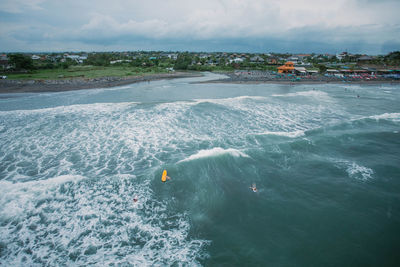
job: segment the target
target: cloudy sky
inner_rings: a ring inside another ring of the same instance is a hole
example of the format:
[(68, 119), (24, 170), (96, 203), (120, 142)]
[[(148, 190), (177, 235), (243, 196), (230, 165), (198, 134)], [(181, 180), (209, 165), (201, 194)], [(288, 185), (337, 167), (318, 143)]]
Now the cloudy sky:
[(203, 0), (199, 1), (187, 0), (0, 0), (0, 51), (7, 52), (19, 51), (24, 52), (57, 51), (117, 51), (140, 50), (192, 51), (276, 52), (286, 52), (299, 53), (303, 52), (332, 53), (344, 51), (355, 53), (382, 54), (400, 49), (400, 0), (233, 0)]

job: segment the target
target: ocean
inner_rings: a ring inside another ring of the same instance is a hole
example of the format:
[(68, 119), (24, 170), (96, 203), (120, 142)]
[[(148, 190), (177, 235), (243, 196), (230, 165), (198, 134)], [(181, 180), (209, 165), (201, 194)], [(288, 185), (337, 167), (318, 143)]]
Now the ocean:
[[(119, 87), (51, 93), (0, 94), (0, 265), (5, 266), (400, 266), (400, 85), (314, 84), (248, 84), (194, 83), (217, 78), (217, 74), (206, 73), (204, 77), (145, 82)], [(160, 179), (164, 168), (171, 179), (163, 184)], [(254, 182), (257, 192), (250, 189)]]

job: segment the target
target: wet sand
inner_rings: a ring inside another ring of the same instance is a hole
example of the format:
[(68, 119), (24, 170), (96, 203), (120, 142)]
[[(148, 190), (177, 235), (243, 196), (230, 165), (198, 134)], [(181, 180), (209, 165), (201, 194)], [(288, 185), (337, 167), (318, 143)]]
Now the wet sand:
[(106, 88), (119, 86), (141, 82), (146, 82), (165, 79), (199, 77), (203, 74), (194, 72), (176, 72), (174, 73), (164, 73), (151, 75), (139, 76), (117, 77), (105, 77), (89, 79), (81, 78), (72, 79), (52, 80), (0, 80), (0, 93), (16, 93), (39, 92), (56, 92), (76, 90), (99, 88)]
[[(56, 92), (77, 90), (99, 88), (106, 88), (119, 86), (141, 82), (148, 82), (157, 80), (178, 78), (199, 77), (204, 75), (199, 72), (175, 72), (141, 76), (115, 77), (105, 77), (89, 79), (87, 78), (63, 79), (57, 80), (0, 80), (0, 93), (16, 93), (39, 92)], [(290, 85), (301, 84), (324, 84), (329, 83), (352, 84), (362, 84), (367, 85), (400, 83), (400, 80), (382, 78), (371, 80), (356, 79), (344, 80), (333, 77), (318, 76), (311, 79), (303, 78), (300, 80), (296, 80), (286, 77), (280, 78), (270, 77), (238, 76), (231, 73), (217, 73), (226, 75), (227, 77), (222, 79), (205, 81), (194, 83), (223, 83), (246, 84), (260, 84), (264, 83), (273, 84), (286, 84)]]
[(244, 84), (286, 84), (290, 85), (301, 84), (325, 84), (329, 83), (344, 84), (360, 84), (367, 85), (400, 83), (400, 80), (396, 80), (391, 78), (380, 77), (372, 79), (349, 78), (328, 77), (320, 75), (305, 77), (298, 76), (300, 77), (287, 76), (277, 77), (273, 74), (267, 73), (263, 76), (257, 75), (237, 75), (233, 73), (221, 73), (226, 76), (226, 78), (215, 80), (198, 82), (201, 83), (221, 83)]

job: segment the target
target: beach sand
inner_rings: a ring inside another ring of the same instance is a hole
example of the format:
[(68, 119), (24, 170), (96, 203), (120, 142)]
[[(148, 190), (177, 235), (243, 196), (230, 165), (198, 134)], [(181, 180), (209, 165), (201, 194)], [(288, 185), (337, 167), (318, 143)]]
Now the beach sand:
[[(115, 77), (105, 77), (89, 79), (85, 78), (66, 79), (56, 80), (0, 80), (0, 93), (54, 92), (88, 89), (114, 87), (141, 82), (146, 82), (165, 79), (196, 77), (204, 76), (199, 72), (175, 72), (173, 73), (164, 73), (151, 75), (141, 76)], [(223, 73), (228, 77), (223, 79), (203, 81), (194, 83), (222, 83), (245, 84), (260, 84), (264, 83), (271, 84), (286, 84), (290, 85), (301, 84), (324, 84), (328, 83), (349, 84), (362, 84), (367, 85), (400, 83), (400, 80), (387, 79), (383, 78), (372, 80), (350, 80), (344, 81), (340, 79), (320, 76), (314, 79), (291, 80), (286, 77), (282, 78), (242, 77), (233, 75), (233, 73)]]
[(76, 90), (99, 88), (104, 88), (120, 86), (140, 82), (146, 82), (165, 79), (199, 77), (203, 74), (194, 72), (176, 72), (172, 73), (164, 73), (151, 75), (139, 76), (117, 77), (105, 77), (89, 79), (82, 78), (55, 80), (0, 80), (0, 93), (16, 93), (39, 92), (56, 92)]

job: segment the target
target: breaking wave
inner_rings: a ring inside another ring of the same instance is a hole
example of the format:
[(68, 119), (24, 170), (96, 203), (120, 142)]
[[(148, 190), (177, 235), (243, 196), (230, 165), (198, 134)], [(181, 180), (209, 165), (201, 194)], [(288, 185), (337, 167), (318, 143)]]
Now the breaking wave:
[(247, 154), (240, 151), (236, 149), (225, 149), (218, 147), (216, 147), (211, 149), (205, 150), (201, 150), (197, 153), (188, 157), (188, 158), (182, 160), (178, 162), (178, 163), (191, 161), (199, 159), (213, 157), (217, 157), (223, 155), (229, 155), (235, 157), (244, 157), (248, 158), (249, 157)]
[(269, 131), (262, 133), (256, 135), (271, 135), (282, 136), (291, 138), (295, 138), (300, 137), (305, 135), (305, 132), (301, 130), (297, 130), (299, 131), (287, 132), (273, 132)]

